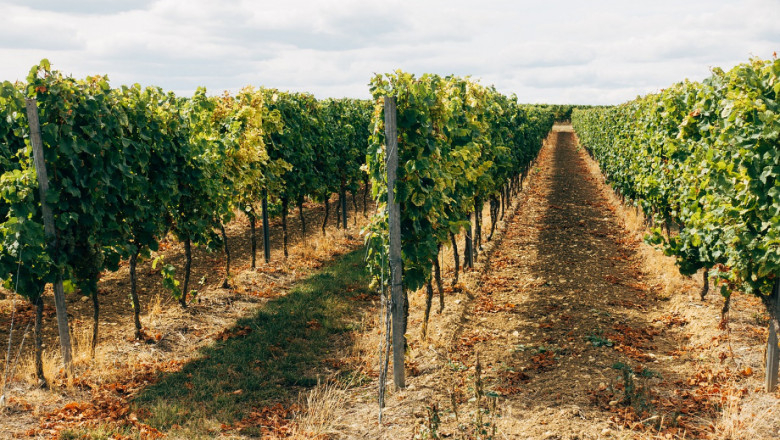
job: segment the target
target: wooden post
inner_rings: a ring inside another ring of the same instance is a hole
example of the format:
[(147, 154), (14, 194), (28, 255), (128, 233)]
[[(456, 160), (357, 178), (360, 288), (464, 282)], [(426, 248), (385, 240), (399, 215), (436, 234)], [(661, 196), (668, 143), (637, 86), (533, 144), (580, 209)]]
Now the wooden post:
[[(765, 385), (767, 392), (773, 392), (777, 386), (778, 382), (778, 366), (780, 363), (780, 352), (778, 349), (778, 339), (773, 319), (770, 313), (769, 331), (766, 354), (766, 362)], [(770, 307), (774, 307), (774, 316), (780, 316), (780, 279), (776, 279), (773, 289), (772, 296), (770, 300)]]
[[(30, 130), (30, 137), (33, 153), (33, 158), (39, 184), (39, 191), (41, 202), (41, 208), (44, 225), (45, 237), (52, 255), (56, 255), (58, 244), (52, 212), (46, 201), (46, 195), (48, 191), (49, 183), (45, 164), (38, 113), (37, 103), (36, 99), (26, 99), (26, 109)], [(64, 365), (66, 373), (70, 374), (72, 363), (72, 352), (62, 275), (58, 272), (54, 287), (54, 295), (60, 342)]]
[(270, 234), (269, 227), (268, 204), (268, 198), (267, 189), (263, 189), (262, 210), (263, 234), (264, 257), (266, 263), (270, 263)]
[(390, 241), (389, 258), (391, 281), (391, 302), (393, 349), (393, 371), (394, 383), (397, 388), (405, 388), (405, 347), (406, 343), (404, 334), (405, 326), (401, 247), (400, 204), (395, 200), (394, 189), (398, 165), (398, 141), (396, 119), (396, 97), (385, 97), (385, 122), (388, 198), (389, 239)]

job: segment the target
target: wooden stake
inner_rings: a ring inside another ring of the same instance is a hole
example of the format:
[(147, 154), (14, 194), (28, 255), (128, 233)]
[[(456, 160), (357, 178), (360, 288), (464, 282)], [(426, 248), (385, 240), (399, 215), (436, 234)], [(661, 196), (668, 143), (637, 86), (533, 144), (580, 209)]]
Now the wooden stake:
[(396, 97), (385, 97), (385, 122), (388, 198), (389, 236), (390, 243), (389, 256), (389, 261), (391, 276), (391, 301), (393, 348), (393, 371), (394, 383), (397, 388), (405, 388), (405, 365), (404, 361), (406, 341), (404, 332), (405, 326), (401, 246), (400, 211), (400, 204), (395, 200), (394, 189), (397, 174), (398, 162), (398, 146), (396, 116)]
[[(44, 225), (45, 236), (52, 255), (56, 255), (58, 247), (58, 241), (54, 224), (53, 214), (46, 200), (49, 184), (44, 156), (38, 112), (36, 99), (26, 99), (26, 109), (30, 130), (30, 137), (33, 153), (33, 157), (39, 184), (39, 191), (41, 202), (41, 208)], [(65, 371), (70, 375), (72, 364), (72, 352), (62, 275), (58, 272), (54, 286), (55, 305), (60, 342)]]

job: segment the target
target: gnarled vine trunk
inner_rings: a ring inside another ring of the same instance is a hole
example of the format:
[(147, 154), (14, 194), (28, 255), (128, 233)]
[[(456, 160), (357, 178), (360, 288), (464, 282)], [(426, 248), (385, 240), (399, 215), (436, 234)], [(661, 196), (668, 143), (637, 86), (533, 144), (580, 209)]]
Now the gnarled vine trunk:
[(439, 293), (439, 313), (443, 312), (444, 306), (444, 295), (443, 282), (441, 276), (441, 270), (439, 260), (439, 256), (441, 253), (441, 246), (439, 243), (438, 247), (438, 251), (436, 257), (433, 262), (434, 272), (434, 276), (437, 286)]
[(322, 235), (326, 234), (325, 233), (328, 220), (330, 211), (329, 195), (324, 198), (324, 207), (325, 211), (324, 213), (324, 217), (321, 229)]
[(705, 268), (703, 275), (703, 284), (702, 288), (700, 292), (700, 299), (704, 302), (705, 298), (709, 291), (709, 281), (708, 270)]
[(346, 189), (345, 182), (342, 181), (340, 185), (339, 200), (340, 201), (342, 225), (343, 229), (348, 229), (347, 214), (347, 210)]
[(228, 239), (224, 225), (221, 221), (220, 224), (220, 230), (223, 241), (224, 247), (224, 251), (226, 255), (225, 277), (221, 286), (221, 287), (226, 289), (231, 287), (229, 283), (230, 275), (231, 256), (228, 243)]
[(131, 296), (133, 311), (133, 317), (135, 329), (135, 339), (142, 339), (142, 327), (140, 321), (140, 303), (137, 290), (137, 261), (140, 251), (136, 245), (136, 249), (131, 255), (129, 261), (129, 265), (131, 289)]
[(35, 365), (36, 375), (40, 383), (47, 387), (47, 382), (43, 372), (42, 349), (42, 342), (43, 338), (42, 333), (42, 323), (44, 308), (44, 303), (42, 294), (39, 294), (35, 302), (36, 310), (34, 330), (35, 336)]
[(449, 234), (453, 251), (454, 263), (455, 266), (454, 271), (454, 277), (452, 282), (452, 286), (454, 286), (458, 283), (459, 279), (459, 275), (460, 265), (458, 249), (457, 242), (455, 235), (451, 231)]
[(262, 211), (263, 233), (264, 239), (263, 237), (264, 256), (265, 262), (269, 264), (270, 258), (270, 239), (269, 222), (268, 203), (268, 199), (267, 190), (263, 189)]
[(351, 190), (353, 205), (354, 212), (353, 213), (353, 225), (356, 226), (357, 224), (357, 214), (359, 211), (356, 194), (355, 190)]
[(304, 213), (304, 201), (303, 197), (300, 197), (298, 201), (299, 215), (300, 220), (301, 222), (302, 236), (304, 243), (306, 242), (307, 238), (307, 227), (305, 218)]
[(430, 314), (432, 303), (432, 299), (434, 294), (432, 284), (430, 278), (426, 285), (426, 299), (424, 317), (422, 328), (422, 338), (424, 341), (427, 337), (427, 330)]
[(472, 233), (471, 212), (468, 215), (468, 224), (466, 229), (465, 238), (465, 248), (464, 252), (465, 254), (464, 269), (469, 268), (473, 268), (474, 262), (473, 242)]
[(500, 207), (500, 203), (497, 196), (494, 195), (490, 197), (490, 207), (491, 225), (490, 232), (487, 239), (489, 241), (491, 241), (494, 235), (496, 227), (498, 220), (498, 214)]
[(98, 342), (99, 318), (99, 303), (98, 292), (96, 289), (95, 292), (91, 295), (93, 304), (93, 328), (91, 346), (91, 357), (94, 358), (95, 356), (96, 347)]
[(187, 298), (189, 290), (189, 284), (191, 272), (192, 260), (192, 246), (191, 239), (187, 238), (184, 242), (185, 256), (185, 270), (183, 287), (179, 301), (182, 308), (187, 308)]
[(286, 197), (282, 199), (282, 217), (283, 239), (283, 251), (285, 259), (288, 258), (288, 236), (287, 221), (289, 202)]
[(251, 265), (251, 269), (255, 269), (256, 267), (257, 238), (256, 233), (256, 218), (255, 213), (251, 211), (247, 213), (249, 218), (250, 228)]

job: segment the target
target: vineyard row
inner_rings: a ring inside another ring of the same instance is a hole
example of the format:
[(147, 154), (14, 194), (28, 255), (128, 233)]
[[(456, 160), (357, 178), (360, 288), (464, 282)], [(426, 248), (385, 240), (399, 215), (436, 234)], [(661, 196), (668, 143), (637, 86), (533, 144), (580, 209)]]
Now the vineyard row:
[(618, 193), (641, 208), (655, 226), (647, 240), (675, 258), (682, 274), (690, 275), (704, 268), (705, 296), (710, 277), (716, 280), (727, 302), (732, 292), (737, 290), (756, 295), (762, 300), (771, 318), (768, 363), (774, 352), (774, 377), (777, 369), (777, 340), (772, 341), (776, 331), (780, 331), (780, 301), (778, 289), (780, 278), (780, 112), (780, 60), (754, 60), (727, 71), (714, 69), (711, 77), (701, 82), (686, 81), (619, 106), (573, 111), (572, 122), (581, 142), (599, 163), (604, 175)]
[[(225, 287), (230, 283), (230, 263), (225, 226), (239, 211), (249, 216), (252, 238), (252, 263), (255, 267), (256, 222), (263, 218), (263, 232), (267, 234), (269, 217), (281, 217), (284, 253), (287, 257), (287, 217), (292, 207), (299, 207), (304, 235), (307, 227), (302, 211), (305, 199), (327, 204), (333, 192), (339, 194), (341, 221), (346, 226), (346, 192), (371, 189), (380, 205), (368, 231), (370, 267), (378, 269), (387, 239), (382, 107), (384, 96), (397, 96), (401, 166), (395, 192), (401, 203), (405, 284), (413, 290), (429, 282), (441, 245), (457, 246), (455, 236), (466, 230), (465, 265), (472, 265), (482, 239), (479, 233), (472, 237), (472, 223), (481, 224), (481, 206), (490, 201), (493, 225), (511, 193), (518, 188), (553, 121), (554, 112), (568, 113), (566, 108), (525, 106), (469, 79), (428, 75), (418, 78), (402, 73), (376, 77), (371, 85), (375, 101), (350, 99), (317, 100), (311, 94), (247, 87), (233, 95), (209, 96), (200, 88), (188, 99), (154, 87), (126, 86), (113, 89), (102, 75), (77, 80), (52, 69), (46, 59), (32, 68), (25, 83), (0, 83), (0, 274), (6, 285), (36, 305), (36, 330), (39, 335), (45, 285), (58, 282), (92, 299), (94, 307), (93, 344), (97, 341), (99, 301), (97, 285), (101, 272), (117, 270), (122, 259), (129, 262), (131, 303), (137, 337), (143, 337), (135, 274), (139, 259), (150, 256), (169, 233), (182, 242), (186, 258), (182, 277), (177, 277), (175, 267), (160, 260), (163, 285), (185, 306), (196, 292), (189, 287), (193, 246), (226, 250)], [(48, 187), (42, 199), (32, 145), (30, 108), (40, 120), (39, 130)], [(42, 210), (44, 204), (53, 211), (53, 233), (47, 236)]]
[[(393, 74), (377, 75), (371, 82), (371, 90), (376, 103), (367, 159), (367, 166), (378, 208), (368, 228), (368, 262), (376, 283), (383, 288), (392, 284), (393, 292), (388, 309), (392, 309), (395, 386), (404, 387), (403, 362), (408, 313), (408, 292), (425, 287), (427, 291), (423, 335), (426, 331), (436, 282), (440, 297), (440, 308), (444, 303), (439, 256), (443, 246), (452, 246), (455, 261), (454, 286), (458, 281), (460, 263), (456, 235), (466, 232), (464, 267), (471, 267), (482, 244), (483, 205), (490, 203), (491, 230), (490, 239), (511, 195), (517, 193), (555, 120), (555, 113), (549, 108), (518, 105), (516, 97), (507, 97), (468, 78), (444, 77), (428, 74), (419, 77), (400, 71)], [(397, 246), (401, 249), (393, 256), (393, 221), (397, 221), (399, 234)], [(388, 199), (388, 170), (395, 176), (393, 200)], [(398, 139), (387, 139), (385, 122), (389, 116), (391, 135)], [(397, 169), (385, 161), (392, 156), (397, 157)], [(388, 217), (389, 209), (395, 210), (397, 218)], [(386, 111), (388, 102), (394, 110)]]

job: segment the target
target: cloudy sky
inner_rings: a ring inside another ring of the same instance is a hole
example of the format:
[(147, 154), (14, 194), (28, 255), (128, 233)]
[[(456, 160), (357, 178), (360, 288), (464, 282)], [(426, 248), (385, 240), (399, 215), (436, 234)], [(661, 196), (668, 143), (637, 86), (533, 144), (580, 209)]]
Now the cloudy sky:
[(727, 68), (756, 56), (767, 58), (780, 49), (780, 0), (672, 0), (637, 1), (623, 0), (530, 0), (415, 0), (278, 0), (274, 1), (224, 0), (0, 0), (0, 80), (24, 79), (31, 66), (48, 57), (54, 68), (78, 77), (94, 74), (108, 74), (114, 86), (137, 82), (188, 94), (201, 84), (214, 93), (248, 84), (311, 92), (318, 97), (369, 97), (367, 84), (373, 74), (398, 69), (419, 73), (471, 75), (505, 93), (516, 93), (522, 102), (613, 104), (662, 88), (685, 78), (702, 80), (715, 65)]

